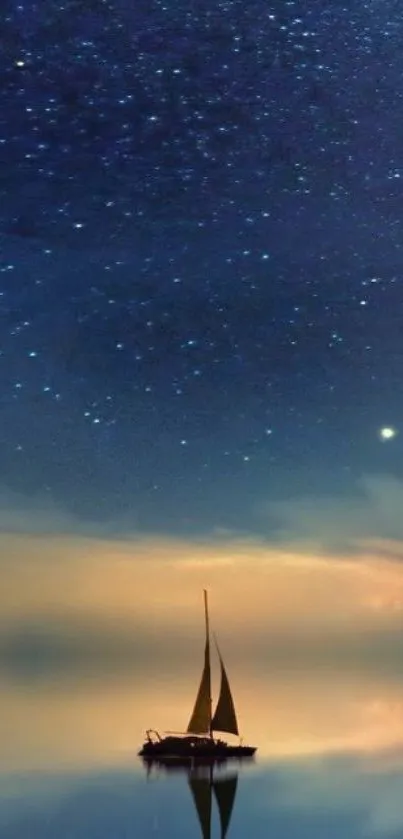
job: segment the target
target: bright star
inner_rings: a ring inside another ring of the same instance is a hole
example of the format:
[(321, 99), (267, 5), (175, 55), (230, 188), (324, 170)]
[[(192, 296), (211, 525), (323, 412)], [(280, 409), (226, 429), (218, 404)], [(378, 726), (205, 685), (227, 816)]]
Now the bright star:
[(398, 433), (395, 428), (391, 427), (384, 427), (379, 430), (379, 436), (382, 441), (388, 441), (396, 437), (397, 433)]

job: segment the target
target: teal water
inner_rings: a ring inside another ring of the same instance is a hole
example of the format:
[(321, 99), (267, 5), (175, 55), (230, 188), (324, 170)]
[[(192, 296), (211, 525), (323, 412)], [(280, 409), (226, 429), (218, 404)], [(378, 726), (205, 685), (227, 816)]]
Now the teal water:
[[(236, 787), (226, 836), (230, 839), (270, 837), (289, 839), (344, 837), (401, 836), (403, 829), (403, 755), (399, 750), (390, 749), (368, 755), (344, 754), (256, 763), (252, 766), (221, 770), (218, 774), (218, 783), (230, 799)], [(3, 776), (1, 797), (0, 836), (5, 839), (47, 839), (51, 837), (86, 839), (104, 839), (112, 837), (156, 837), (196, 839), (223, 836), (215, 793), (211, 797), (211, 830), (208, 824), (208, 779), (183, 772), (172, 773), (156, 770), (147, 775), (140, 763), (134, 758), (132, 766), (105, 768), (100, 772), (51, 775), (45, 773)]]

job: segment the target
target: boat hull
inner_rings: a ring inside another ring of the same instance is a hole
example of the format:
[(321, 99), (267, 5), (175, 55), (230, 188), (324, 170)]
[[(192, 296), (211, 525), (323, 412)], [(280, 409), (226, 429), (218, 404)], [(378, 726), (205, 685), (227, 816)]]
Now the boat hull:
[(162, 758), (176, 760), (186, 759), (190, 761), (201, 760), (226, 760), (232, 758), (239, 758), (250, 757), (254, 755), (257, 747), (240, 745), (229, 745), (220, 741), (208, 740), (203, 740), (198, 742), (193, 739), (165, 738), (157, 742), (145, 742), (138, 755), (149, 760)]

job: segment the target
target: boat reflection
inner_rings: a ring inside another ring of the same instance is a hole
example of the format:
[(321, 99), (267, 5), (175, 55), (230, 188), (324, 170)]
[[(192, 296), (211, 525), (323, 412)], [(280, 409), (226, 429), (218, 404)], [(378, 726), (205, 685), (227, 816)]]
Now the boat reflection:
[(198, 760), (192, 763), (191, 759), (168, 759), (152, 760), (142, 759), (146, 767), (148, 776), (153, 772), (180, 773), (186, 776), (195, 807), (203, 839), (212, 839), (212, 825), (213, 803), (215, 799), (218, 811), (220, 826), (220, 839), (227, 837), (233, 811), (238, 785), (238, 771), (234, 768), (234, 764), (238, 766), (254, 762), (252, 758), (244, 759), (236, 761), (223, 759), (218, 761), (202, 762)]

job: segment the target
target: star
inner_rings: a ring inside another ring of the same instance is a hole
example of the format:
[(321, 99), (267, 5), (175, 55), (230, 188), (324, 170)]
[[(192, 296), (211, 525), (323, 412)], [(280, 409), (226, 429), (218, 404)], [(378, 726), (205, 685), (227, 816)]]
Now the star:
[(385, 426), (380, 429), (378, 433), (381, 440), (385, 442), (391, 440), (395, 438), (398, 432), (395, 428), (389, 426)]
[[(363, 11), (368, 38), (363, 40), (359, 7), (352, 16), (346, 4), (331, 4), (325, 17), (314, 2), (299, 16), (294, 2), (282, 3), (268, 16), (264, 0), (251, 4), (222, 2), (219, 8), (230, 7), (226, 37), (215, 37), (209, 15), (171, 3), (170, 24), (177, 34), (173, 53), (160, 43), (163, 4), (98, 3), (99, 15), (68, 20), (73, 2), (57, 4), (57, 45), (49, 43), (49, 27), (9, 0), (4, 28), (5, 49), (0, 51), (0, 73), (5, 82), (1, 116), (0, 147), (6, 174), (0, 184), (0, 295), (2, 318), (0, 361), (2, 487), (29, 495), (49, 491), (60, 508), (76, 507), (91, 518), (120, 515), (121, 506), (140, 509), (144, 527), (181, 533), (186, 518), (208, 534), (218, 523), (260, 530), (252, 511), (256, 505), (312, 490), (326, 495), (335, 481), (350, 499), (354, 477), (361, 471), (360, 429), (368, 429), (367, 471), (371, 475), (400, 444), (401, 380), (401, 338), (395, 316), (403, 299), (398, 269), (401, 261), (400, 204), (403, 170), (394, 139), (401, 127), (400, 92), (390, 80), (401, 76), (401, 55), (391, 48), (390, 32), (400, 33), (402, 24), (396, 3), (376, 4), (376, 16)], [(383, 38), (388, 61), (381, 79), (369, 45)], [(403, 484), (403, 461), (384, 463)], [(137, 31), (136, 51), (120, 31)], [(341, 36), (328, 43), (328, 33), (336, 23)], [(274, 59), (275, 83), (264, 81)], [(33, 26), (36, 34), (28, 48), (26, 38)], [(158, 505), (149, 490), (158, 486)], [(252, 57), (249, 41), (258, 45)]]

